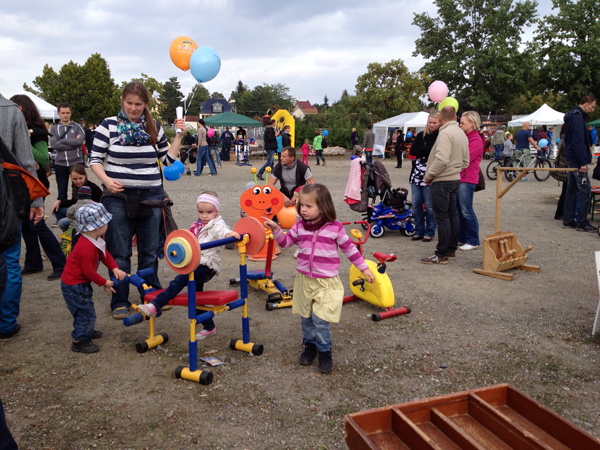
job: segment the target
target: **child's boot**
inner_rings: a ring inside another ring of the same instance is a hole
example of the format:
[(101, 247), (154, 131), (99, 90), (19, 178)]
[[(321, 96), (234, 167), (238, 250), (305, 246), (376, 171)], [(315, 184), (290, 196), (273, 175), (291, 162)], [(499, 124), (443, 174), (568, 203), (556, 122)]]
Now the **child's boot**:
[(323, 352), (319, 351), (318, 354), (319, 363), (318, 370), (322, 373), (327, 373), (332, 371), (332, 361), (331, 350)]
[(99, 351), (99, 346), (94, 344), (90, 339), (86, 339), (88, 340), (83, 340), (75, 342), (72, 342), (71, 348), (73, 352), (90, 353), (94, 353)]
[(306, 343), (305, 346), (304, 350), (299, 359), (299, 364), (304, 365), (311, 365), (317, 356), (317, 349), (315, 345), (310, 343)]

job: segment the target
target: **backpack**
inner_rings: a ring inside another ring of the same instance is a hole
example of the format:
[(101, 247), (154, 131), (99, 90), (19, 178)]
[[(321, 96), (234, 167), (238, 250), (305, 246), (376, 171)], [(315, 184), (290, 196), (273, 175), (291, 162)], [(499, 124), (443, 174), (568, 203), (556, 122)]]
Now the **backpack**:
[(321, 146), (323, 150), (324, 149), (328, 147), (328, 145), (327, 141), (325, 137), (323, 137), (321, 142)]
[[(564, 139), (560, 140), (557, 155), (553, 167), (556, 168), (567, 168), (568, 166), (565, 155), (564, 143)], [(568, 176), (568, 172), (554, 171), (550, 172), (550, 174), (553, 178), (560, 182), (567, 182)]]

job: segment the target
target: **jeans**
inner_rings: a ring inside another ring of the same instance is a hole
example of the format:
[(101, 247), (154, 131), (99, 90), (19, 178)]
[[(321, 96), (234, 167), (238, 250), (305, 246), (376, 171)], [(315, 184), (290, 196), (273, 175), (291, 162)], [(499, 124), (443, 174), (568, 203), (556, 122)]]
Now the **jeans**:
[(221, 166), (221, 157), (219, 147), (215, 146), (211, 146), (213, 147), (210, 147), (211, 156), (213, 159), (214, 162), (216, 160), (218, 166)]
[(369, 151), (365, 151), (366, 159), (366, 163), (370, 165), (374, 164), (373, 163), (372, 154), (373, 156), (373, 151), (371, 150)]
[(221, 160), (226, 161), (230, 161), (231, 143), (222, 143), (221, 158)]
[(397, 161), (397, 167), (400, 168), (402, 167), (403, 157), (403, 151), (402, 149), (398, 149), (396, 150), (395, 150)]
[(319, 165), (319, 159), (321, 159), (325, 165), (325, 158), (323, 156), (323, 150), (316, 150), (316, 157), (317, 165)]
[(262, 166), (258, 173), (258, 175), (262, 175), (265, 171), (267, 166), (268, 167), (272, 167), (270, 168), (273, 169), (274, 160), (274, 156), (275, 150), (266, 150), (267, 154), (267, 159), (266, 163)]
[(439, 257), (445, 257), (450, 253), (455, 252), (457, 248), (460, 227), (459, 223), (457, 207), (457, 197), (460, 181), (441, 181), (432, 183), (430, 191), (433, 211), (438, 230), (438, 242), (435, 253)]
[(68, 166), (60, 166), (56, 165), (54, 167), (59, 200), (67, 200), (68, 188), (70, 177), (70, 170)]
[[(132, 240), (134, 235), (137, 235), (138, 264), (136, 270), (152, 268), (155, 272), (146, 278), (147, 284), (157, 289), (161, 288), (157, 273), (158, 267), (158, 251), (160, 236), (159, 228), (162, 222), (162, 208), (151, 208), (151, 216), (142, 218), (128, 218), (126, 214), (126, 203), (124, 199), (107, 195), (102, 202), (106, 208), (113, 216), (109, 223), (105, 238), (108, 252), (113, 256), (119, 268), (127, 273), (131, 273)], [(129, 283), (122, 283), (114, 288), (116, 293), (112, 295), (111, 304), (111, 310), (121, 307), (129, 307)], [(122, 192), (127, 196), (137, 194), (143, 200), (164, 199), (162, 187), (148, 189), (126, 189)], [(114, 275), (109, 271), (109, 277)]]
[(61, 290), (67, 306), (73, 317), (73, 330), (71, 334), (74, 341), (82, 341), (89, 340), (94, 330), (96, 319), (96, 315), (92, 297), (93, 290), (90, 282), (73, 285), (68, 285), (61, 281)]
[[(575, 221), (575, 214), (577, 214), (577, 227), (584, 227), (590, 224), (587, 217), (591, 192), (591, 187), (588, 173), (574, 172), (568, 172), (568, 183), (565, 198), (563, 220), (563, 224), (567, 225)], [(569, 164), (568, 168), (578, 168)], [(583, 181), (585, 179), (585, 185)]]
[[(435, 236), (436, 224), (434, 218), (430, 193), (430, 186), (421, 186), (412, 184), (411, 189), (412, 193), (413, 215), (415, 222), (415, 235), (425, 237), (432, 238)], [(423, 205), (425, 205), (425, 212), (423, 206)]]
[(332, 346), (331, 339), (330, 323), (318, 318), (312, 311), (310, 318), (301, 317), (303, 336), (303, 344), (314, 344), (320, 352), (330, 351)]
[(563, 218), (564, 214), (564, 208), (567, 189), (568, 183), (568, 181), (564, 181), (563, 183), (562, 181), (562, 187), (560, 196), (557, 204), (557, 208), (555, 214), (555, 219), (559, 220)]
[(0, 302), (1, 302), (5, 292), (7, 285), (7, 279), (8, 277), (7, 272), (6, 261), (5, 257), (4, 252), (0, 254)]
[(39, 270), (43, 270), (43, 265), (40, 248), (40, 242), (45, 252), (52, 264), (53, 270), (63, 270), (66, 264), (66, 258), (61, 249), (58, 241), (55, 236), (46, 224), (44, 219), (37, 223), (35, 226), (33, 220), (24, 220), (22, 223), (22, 234), (26, 247), (24, 266), (26, 268)]
[(1, 400), (0, 401), (0, 450), (18, 450), (18, 446), (11, 433), (6, 423), (5, 415)]
[[(72, 222), (71, 220), (67, 218), (62, 218), (64, 219), (60, 219), (57, 223), (58, 226), (61, 231), (67, 231)], [(74, 223), (74, 227), (76, 228), (76, 223)]]
[(6, 288), (4, 294), (0, 300), (0, 333), (9, 333), (13, 330), (17, 322), (17, 318), (19, 314), (22, 289), (21, 267), (19, 261), (21, 250), (21, 240), (19, 235), (18, 241), (10, 248), (4, 252), (5, 264), (7, 277), (6, 282)]
[(65, 208), (59, 207), (54, 214), (55, 220), (56, 218), (57, 224), (60, 220), (65, 219), (66, 219), (67, 213), (68, 208)]
[(538, 153), (539, 157), (542, 158), (546, 159), (548, 158), (549, 150), (544, 149), (546, 148), (541, 148), (540, 146), (540, 151)]
[(502, 144), (496, 144), (495, 146), (494, 144), (495, 155), (495, 159), (497, 160), (501, 160), (504, 147), (504, 145)]
[(477, 184), (461, 182), (458, 190), (457, 201), (457, 206), (460, 228), (459, 237), (458, 241), (471, 245), (476, 246), (480, 245), (479, 234), (479, 226), (478, 221), (473, 209), (473, 196)]
[[(181, 292), (187, 285), (190, 276), (181, 274), (176, 276), (174, 280), (170, 282), (168, 287), (153, 300), (151, 302), (156, 308), (158, 312), (157, 316), (161, 316), (161, 310), (167, 303)], [(196, 282), (196, 292), (203, 292), (204, 284), (213, 278), (216, 274), (214, 270), (200, 264), (194, 272), (194, 278)], [(206, 331), (212, 331), (215, 327), (214, 321), (210, 319), (201, 323)]]
[(215, 168), (214, 163), (210, 154), (208, 145), (204, 146), (198, 147), (197, 160), (197, 169), (194, 175), (199, 176), (201, 175), (204, 167), (205, 163), (208, 163), (211, 175), (216, 175), (217, 173)]

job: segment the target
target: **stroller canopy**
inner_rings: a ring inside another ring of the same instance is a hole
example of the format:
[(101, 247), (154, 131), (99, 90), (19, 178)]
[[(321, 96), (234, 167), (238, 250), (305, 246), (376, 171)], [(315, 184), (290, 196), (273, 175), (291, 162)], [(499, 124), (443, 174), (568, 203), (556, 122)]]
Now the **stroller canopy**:
[(405, 136), (408, 128), (416, 128), (418, 132), (425, 128), (430, 113), (424, 112), (416, 112), (414, 113), (405, 113), (382, 121), (374, 124), (373, 129), (375, 136), (375, 141), (373, 153), (376, 155), (384, 155), (385, 145), (387, 141), (388, 133), (388, 128), (402, 128)]

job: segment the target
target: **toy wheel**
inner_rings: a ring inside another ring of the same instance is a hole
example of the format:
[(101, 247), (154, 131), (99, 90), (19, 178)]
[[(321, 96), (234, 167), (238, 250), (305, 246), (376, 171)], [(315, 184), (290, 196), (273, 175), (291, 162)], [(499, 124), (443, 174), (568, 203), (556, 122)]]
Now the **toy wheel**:
[(252, 352), (255, 356), (259, 356), (262, 355), (264, 349), (262, 344), (254, 344), (252, 348)]
[[(542, 172), (534, 171), (534, 175), (537, 180), (541, 182), (545, 181), (549, 178), (551, 173), (550, 171), (546, 171)], [(552, 167), (551, 166), (550, 162), (546, 159), (539, 158), (536, 162), (535, 167), (538, 168), (544, 168), (548, 169)]]
[(230, 285), (232, 285), (232, 286), (237, 284), (238, 282), (236, 278), (231, 278), (229, 281)]
[(375, 238), (380, 238), (384, 233), (384, 228), (383, 226), (375, 225), (371, 227), (371, 231), (370, 232), (371, 236)]
[(167, 333), (159, 333), (159, 335), (163, 337), (163, 344), (166, 344), (168, 342), (169, 338)]
[(377, 313), (372, 315), (372, 320), (376, 322), (381, 321), (381, 317), (379, 313)]
[(266, 305), (266, 310), (269, 311), (273, 311), (275, 309), (275, 305), (272, 303), (267, 302)]
[(147, 342), (143, 341), (136, 344), (136, 351), (139, 353), (143, 353), (147, 352), (149, 348)]
[(492, 163), (491, 161), (487, 167), (486, 172), (487, 177), (491, 180), (496, 180), (498, 174), (497, 169), (502, 166), (502, 161), (496, 160), (492, 161)]
[(182, 371), (185, 367), (186, 366), (178, 366), (176, 369), (175, 373), (175, 377), (180, 380)]
[(405, 236), (409, 236), (409, 237), (414, 235), (415, 233), (415, 231), (414, 226), (412, 230), (413, 231), (408, 231), (407, 229), (403, 228), (400, 229), (401, 234), (403, 234)]
[(236, 350), (236, 347), (237, 339), (232, 339), (230, 342), (230, 349), (232, 350)]
[(207, 371), (202, 371), (199, 382), (203, 385), (209, 385), (211, 384), (213, 379), (213, 375), (211, 372)]

